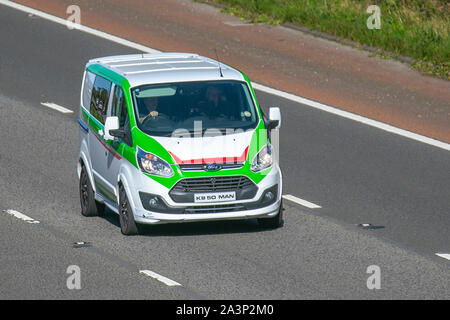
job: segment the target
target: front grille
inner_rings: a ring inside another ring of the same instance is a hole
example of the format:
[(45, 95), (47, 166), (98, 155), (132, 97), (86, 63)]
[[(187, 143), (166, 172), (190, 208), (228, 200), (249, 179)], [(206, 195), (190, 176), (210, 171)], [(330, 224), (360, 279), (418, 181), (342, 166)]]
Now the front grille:
[(222, 176), (220, 177), (212, 177), (192, 178), (188, 178), (180, 180), (172, 189), (173, 191), (184, 192), (204, 192), (227, 191), (236, 191), (247, 187), (255, 185), (250, 179), (244, 176)]
[(192, 214), (199, 213), (199, 214), (227, 212), (246, 210), (245, 206), (240, 205), (228, 204), (224, 204), (226, 205), (222, 205), (200, 206), (193, 206), (185, 209), (184, 212), (188, 214)]

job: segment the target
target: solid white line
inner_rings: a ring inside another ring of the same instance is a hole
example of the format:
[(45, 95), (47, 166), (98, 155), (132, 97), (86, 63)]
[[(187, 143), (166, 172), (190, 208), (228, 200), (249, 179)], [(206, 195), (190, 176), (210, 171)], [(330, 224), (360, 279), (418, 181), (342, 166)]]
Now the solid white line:
[(314, 101), (298, 96), (275, 89), (256, 83), (252, 83), (253, 88), (274, 95), (299, 103), (307, 105), (314, 108), (365, 124), (379, 129), (405, 137), (424, 143), (450, 151), (450, 144), (424, 136), (399, 128), (374, 120), (349, 112), (333, 107)]
[(10, 209), (3, 211), (15, 217), (28, 223), (30, 223), (35, 224), (40, 222), (32, 218), (27, 216), (26, 215), (14, 210)]
[[(252, 83), (253, 88), (258, 90), (287, 99), (296, 102), (330, 113), (368, 125), (392, 133), (418, 141), (430, 145), (450, 151), (450, 144), (434, 139), (399, 128), (374, 120), (333, 107), (311, 100), (256, 83)], [(89, 27), (82, 25), (77, 25), (76, 29), (120, 44), (143, 52), (152, 53), (160, 53), (161, 51), (127, 40), (118, 37)], [(67, 26), (67, 20), (48, 14), (38, 10), (34, 9), (6, 0), (0, 0), (0, 3), (15, 9), (32, 14), (51, 21)]]
[(292, 195), (283, 195), (282, 197), (287, 200), (291, 201), (306, 207), (313, 209), (321, 208), (322, 207), (318, 205), (313, 203), (299, 198)]
[(436, 253), (436, 255), (440, 257), (445, 259), (450, 260), (450, 254), (442, 253)]
[[(126, 40), (118, 37), (95, 29), (82, 25), (78, 25), (70, 24), (77, 30), (81, 31), (103, 38), (117, 43), (129, 47), (134, 48), (138, 50), (150, 53), (159, 53), (160, 51)], [(32, 8), (6, 0), (0, 0), (0, 4), (3, 4), (10, 7), (42, 18), (60, 24), (67, 26), (68, 24), (68, 20), (60, 18)]]
[(45, 103), (41, 103), (41, 105), (45, 106), (52, 109), (60, 112), (66, 114), (73, 113), (73, 111), (71, 110), (56, 104), (47, 102)]
[(157, 280), (161, 282), (162, 282), (168, 286), (180, 286), (182, 285), (174, 281), (156, 273), (149, 270), (140, 270), (139, 272)]

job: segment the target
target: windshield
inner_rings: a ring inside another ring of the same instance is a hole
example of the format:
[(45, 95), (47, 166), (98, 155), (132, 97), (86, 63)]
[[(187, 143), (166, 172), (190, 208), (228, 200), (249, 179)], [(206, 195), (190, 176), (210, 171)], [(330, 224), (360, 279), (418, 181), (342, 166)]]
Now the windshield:
[(258, 115), (246, 83), (235, 81), (202, 81), (200, 82), (189, 82), (138, 86), (132, 89), (132, 95), (138, 127), (147, 134), (157, 136), (171, 136), (175, 130), (186, 130), (192, 133), (200, 128), (204, 132), (209, 129), (216, 129), (220, 131), (231, 130), (245, 130), (255, 128), (258, 122)]

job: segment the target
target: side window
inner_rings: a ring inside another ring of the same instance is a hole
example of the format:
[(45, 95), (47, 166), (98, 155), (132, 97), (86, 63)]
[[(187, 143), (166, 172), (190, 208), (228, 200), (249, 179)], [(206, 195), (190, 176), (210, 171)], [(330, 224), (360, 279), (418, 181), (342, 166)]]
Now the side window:
[(125, 131), (126, 136), (121, 140), (130, 146), (132, 146), (130, 125), (129, 121), (127, 109), (127, 104), (124, 95), (123, 91), (120, 87), (116, 85), (113, 98), (111, 110), (111, 116), (117, 116), (119, 119), (119, 125), (120, 129)]
[(90, 104), (90, 113), (99, 121), (103, 124), (105, 123), (106, 114), (111, 87), (111, 82), (99, 76), (96, 76), (93, 87), (92, 92), (92, 96)]
[(93, 86), (95, 78), (95, 74), (92, 73), (88, 71), (86, 71), (85, 75), (83, 88), (82, 103), (83, 107), (87, 108), (88, 109), (89, 108), (91, 99)]

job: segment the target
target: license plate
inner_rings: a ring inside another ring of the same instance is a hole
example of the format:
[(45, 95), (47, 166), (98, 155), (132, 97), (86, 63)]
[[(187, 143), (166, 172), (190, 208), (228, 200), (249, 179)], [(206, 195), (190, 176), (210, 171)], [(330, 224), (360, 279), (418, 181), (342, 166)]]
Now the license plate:
[(194, 194), (194, 202), (198, 203), (219, 202), (233, 201), (236, 200), (236, 193), (234, 192), (220, 192), (216, 193), (198, 193)]

